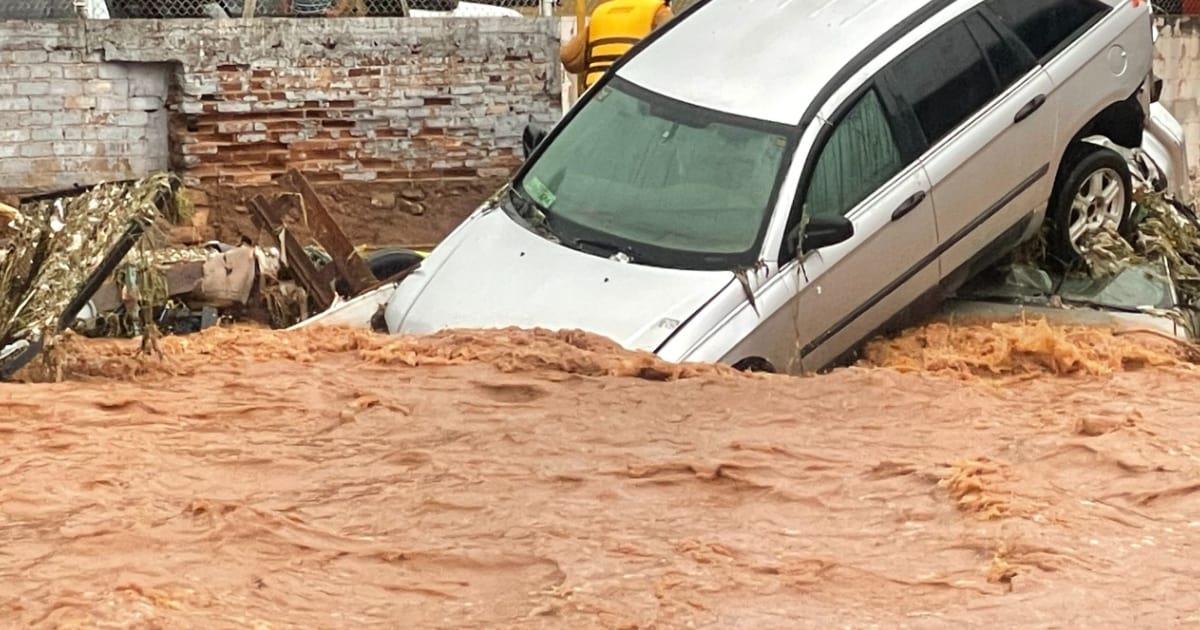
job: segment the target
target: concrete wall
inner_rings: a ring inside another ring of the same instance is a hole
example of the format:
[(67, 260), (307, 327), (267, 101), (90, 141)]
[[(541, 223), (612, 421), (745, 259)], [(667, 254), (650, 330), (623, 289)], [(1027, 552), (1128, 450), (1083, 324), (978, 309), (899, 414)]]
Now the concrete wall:
[(1155, 71), (1164, 81), (1162, 102), (1183, 125), (1188, 142), (1188, 154), (1192, 179), (1200, 178), (1200, 17), (1168, 17), (1160, 22), (1160, 37), (1158, 41)]
[(550, 122), (559, 118), (558, 22), (551, 19), (348, 19), (326, 20), (259, 19), (251, 22), (195, 20), (0, 21), (0, 140), (0, 190), (26, 190), (129, 177), (170, 166), (181, 170), (190, 184), (240, 186), (265, 183), (291, 166), (306, 170), (318, 182), (343, 182), (502, 177), (518, 164), (521, 130), (531, 120)]

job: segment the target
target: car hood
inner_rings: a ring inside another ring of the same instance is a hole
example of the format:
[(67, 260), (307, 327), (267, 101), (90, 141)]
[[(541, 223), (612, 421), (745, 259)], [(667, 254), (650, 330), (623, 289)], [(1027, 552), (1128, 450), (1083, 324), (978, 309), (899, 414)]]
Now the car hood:
[(520, 328), (579, 329), (603, 335), (630, 349), (654, 351), (684, 322), (734, 279), (733, 272), (676, 270), (619, 262), (573, 250), (534, 234), (502, 211), (492, 210), (473, 217), (427, 258), (420, 269), (403, 282), (387, 308), (387, 319), (391, 332), (422, 334), (449, 328)]

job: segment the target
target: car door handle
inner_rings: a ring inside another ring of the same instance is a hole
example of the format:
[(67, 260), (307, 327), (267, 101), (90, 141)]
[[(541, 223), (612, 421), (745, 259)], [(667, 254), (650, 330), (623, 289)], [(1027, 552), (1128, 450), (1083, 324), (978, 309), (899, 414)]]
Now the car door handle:
[(1046, 95), (1038, 95), (1019, 110), (1014, 119), (1014, 124), (1019, 123), (1029, 117), (1044, 105), (1047, 99)]
[(892, 221), (898, 220), (918, 207), (926, 198), (927, 194), (924, 190), (911, 196), (900, 205), (892, 214)]

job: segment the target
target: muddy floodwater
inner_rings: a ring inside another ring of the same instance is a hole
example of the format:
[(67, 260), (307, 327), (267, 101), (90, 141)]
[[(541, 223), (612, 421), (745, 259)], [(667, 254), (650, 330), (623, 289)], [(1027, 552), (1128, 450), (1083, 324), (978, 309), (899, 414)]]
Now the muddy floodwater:
[(1190, 348), (1152, 335), (1014, 324), (957, 328), (935, 325), (871, 347), (863, 364), (817, 377), (752, 376), (714, 367), (671, 367), (584, 335), (521, 332), (455, 333), (420, 340), (340, 330), (287, 333), (233, 329), (162, 341), (163, 360), (132, 357), (136, 343), (70, 341), (58, 355), (58, 368), (25, 374), (28, 383), (0, 385), (0, 627), (275, 628), (492, 628), (1167, 627), (1200, 623), (1200, 379)]

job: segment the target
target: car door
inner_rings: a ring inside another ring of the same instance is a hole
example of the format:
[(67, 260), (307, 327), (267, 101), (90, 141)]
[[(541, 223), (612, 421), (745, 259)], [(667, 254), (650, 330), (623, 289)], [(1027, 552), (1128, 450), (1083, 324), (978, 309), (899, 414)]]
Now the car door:
[(937, 243), (929, 179), (915, 157), (919, 150), (876, 83), (872, 82), (831, 112), (823, 113), (829, 129), (815, 145), (812, 171), (799, 197), (802, 216), (839, 214), (851, 220), (854, 236), (843, 243), (800, 254), (795, 319), (801, 367), (816, 370), (835, 360), (909, 304), (938, 283), (937, 267), (928, 258)]
[[(1112, 1), (1092, 0), (985, 0), (985, 12), (1001, 29), (1006, 31), (1042, 65), (1055, 87), (1045, 108), (1054, 112), (1057, 123), (1055, 143), (1061, 150), (1099, 112), (1110, 105), (1128, 99), (1150, 72), (1153, 60), (1152, 30), (1146, 26), (1148, 8), (1137, 2), (1122, 2), (1114, 9)], [(1132, 125), (1134, 136), (1113, 138), (1117, 142), (1135, 146), (1141, 141)], [(1115, 12), (1114, 19), (1106, 19)]]
[(909, 110), (929, 147), (922, 160), (931, 182), (939, 244), (939, 266), (943, 282), (952, 288), (1017, 242), (1049, 198), (1053, 177), (1050, 169), (1055, 123), (1051, 109), (1042, 107), (1054, 86), (1026, 49), (1015, 47), (976, 10), (948, 23), (889, 65), (884, 74), (885, 84)]

